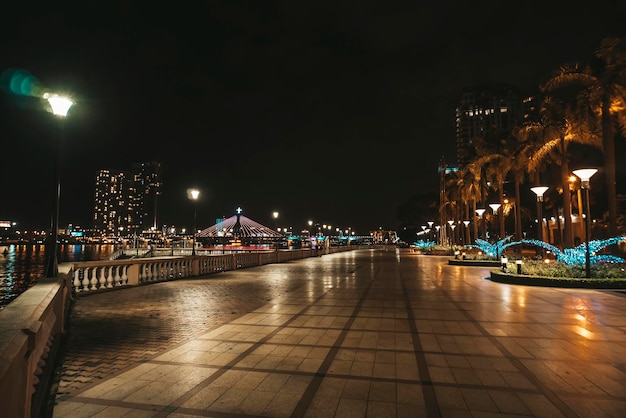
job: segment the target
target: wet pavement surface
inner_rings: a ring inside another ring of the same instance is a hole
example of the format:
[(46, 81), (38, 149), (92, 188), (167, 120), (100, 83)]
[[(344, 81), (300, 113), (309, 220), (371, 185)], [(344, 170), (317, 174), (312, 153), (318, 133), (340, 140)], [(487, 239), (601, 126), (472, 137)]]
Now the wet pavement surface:
[(421, 256), (404, 249), (388, 248), (365, 249), (215, 274), (200, 278), (172, 281), (79, 297), (74, 300), (71, 319), (49, 414), (55, 417), (177, 417), (206, 416), (225, 417), (474, 416), (624, 416), (626, 409), (626, 303), (621, 293), (581, 289), (558, 289), (502, 284), (488, 281), (489, 267), (448, 266), (446, 257)]

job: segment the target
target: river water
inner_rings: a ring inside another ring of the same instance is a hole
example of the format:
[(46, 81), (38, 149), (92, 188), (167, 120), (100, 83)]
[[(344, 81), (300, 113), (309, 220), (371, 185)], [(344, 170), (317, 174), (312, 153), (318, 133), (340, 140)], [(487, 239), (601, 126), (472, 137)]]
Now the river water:
[[(44, 275), (45, 261), (45, 246), (41, 244), (16, 244), (0, 246), (0, 310), (34, 284)], [(62, 244), (59, 249), (59, 263), (78, 261), (93, 261), (107, 259), (119, 248), (113, 244), (82, 244), (78, 245)]]

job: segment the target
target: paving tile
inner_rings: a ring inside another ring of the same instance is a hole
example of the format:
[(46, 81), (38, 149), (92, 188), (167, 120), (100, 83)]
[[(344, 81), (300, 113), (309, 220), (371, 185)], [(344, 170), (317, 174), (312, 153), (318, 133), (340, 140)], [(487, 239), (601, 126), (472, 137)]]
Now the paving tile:
[(76, 298), (67, 345), (59, 369), (53, 417), (189, 417), (193, 416), (336, 417), (408, 417), (436, 415), (443, 417), (583, 416), (620, 416), (626, 408), (626, 336), (623, 320), (626, 310), (622, 297), (606, 292), (505, 285), (483, 280), (489, 269), (446, 265), (446, 257), (424, 256), (401, 250), (371, 249), (221, 273), (198, 279), (165, 282)]

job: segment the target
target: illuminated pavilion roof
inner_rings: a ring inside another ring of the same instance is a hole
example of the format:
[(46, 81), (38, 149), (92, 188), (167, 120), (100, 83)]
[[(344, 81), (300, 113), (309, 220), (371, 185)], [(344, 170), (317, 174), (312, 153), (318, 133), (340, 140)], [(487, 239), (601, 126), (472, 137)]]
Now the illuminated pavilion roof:
[(212, 226), (202, 230), (197, 233), (198, 238), (236, 237), (253, 238), (271, 238), (284, 237), (284, 235), (255, 221), (240, 214), (236, 214)]

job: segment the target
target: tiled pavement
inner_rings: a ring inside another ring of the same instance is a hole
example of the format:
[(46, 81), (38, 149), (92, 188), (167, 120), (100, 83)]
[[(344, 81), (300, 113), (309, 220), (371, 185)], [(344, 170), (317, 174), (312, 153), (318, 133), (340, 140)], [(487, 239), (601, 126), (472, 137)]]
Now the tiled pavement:
[(488, 281), (489, 267), (448, 266), (446, 258), (417, 255), (401, 248), (361, 250), (213, 275), (200, 279), (175, 281), (81, 297), (76, 300), (52, 415), (59, 418), (102, 417), (467, 417), (621, 417), (626, 416), (626, 299), (618, 292), (577, 289), (558, 289), (502, 284)]

